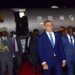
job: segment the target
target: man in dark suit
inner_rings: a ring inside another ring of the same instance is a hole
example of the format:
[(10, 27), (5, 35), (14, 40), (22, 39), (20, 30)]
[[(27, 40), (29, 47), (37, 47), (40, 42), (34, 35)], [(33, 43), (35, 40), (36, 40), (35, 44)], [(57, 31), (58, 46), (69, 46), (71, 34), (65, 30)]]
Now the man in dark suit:
[(59, 31), (56, 31), (59, 33), (60, 37), (66, 34), (65, 30), (66, 32), (66, 27), (62, 26), (60, 26)]
[(1, 35), (2, 33), (1, 37), (0, 48), (0, 56), (1, 70), (1, 75), (7, 75), (5, 74), (6, 72), (6, 64), (8, 67), (8, 75), (13, 75), (13, 63), (12, 52), (12, 48), (11, 50), (12, 46), (11, 41), (7, 34), (7, 28), (5, 27), (4, 26), (1, 30)]
[(39, 30), (38, 29), (34, 29), (33, 31), (33, 35), (30, 39), (29, 48), (29, 53), (30, 61), (33, 67), (34, 72), (37, 73), (38, 72), (37, 68), (37, 64), (39, 64), (38, 49), (38, 44), (39, 34)]
[(62, 36), (62, 42), (64, 49), (67, 61), (67, 66), (68, 70), (67, 71), (68, 75), (74, 75), (75, 61), (75, 36), (73, 35), (73, 31), (71, 26), (70, 25), (67, 29), (67, 31), (68, 31), (66, 35)]
[(22, 57), (22, 47), (19, 37), (16, 37), (16, 32), (15, 31), (11, 31), (10, 33), (11, 39), (12, 43), (11, 41), (12, 45), (12, 48), (14, 60), (14, 65), (15, 65), (14, 69), (16, 73), (16, 75), (18, 75), (20, 69)]
[(62, 66), (63, 68), (66, 64), (66, 62), (65, 55), (63, 49), (61, 45), (59, 34), (53, 32), (53, 25), (52, 21), (48, 20), (47, 19), (44, 23), (44, 26), (45, 32), (40, 36), (39, 40), (39, 44), (38, 49), (40, 60), (41, 60), (44, 72), (44, 75), (51, 75), (52, 71), (54, 70), (55, 75), (62, 75)]

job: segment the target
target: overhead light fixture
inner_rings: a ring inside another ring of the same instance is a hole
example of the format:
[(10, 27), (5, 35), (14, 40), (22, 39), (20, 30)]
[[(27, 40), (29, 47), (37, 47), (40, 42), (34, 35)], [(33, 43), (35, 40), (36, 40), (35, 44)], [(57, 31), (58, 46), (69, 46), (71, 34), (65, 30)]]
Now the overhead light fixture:
[(51, 20), (52, 22), (53, 18), (52, 16), (48, 16), (48, 20)]
[(25, 14), (24, 12), (23, 12), (19, 12), (20, 19), (21, 18), (26, 15)]
[(43, 25), (43, 22), (39, 23), (42, 25)]
[(38, 16), (37, 19), (38, 22), (42, 22), (42, 16)]
[(50, 7), (52, 8), (60, 8), (58, 6), (54, 5), (52, 6)]
[(14, 8), (11, 9), (16, 12), (22, 12), (20, 11), (25, 12), (26, 12), (26, 9)]
[(69, 19), (72, 21), (74, 21), (74, 16), (73, 15), (69, 15)]
[(59, 18), (59, 20), (64, 21), (65, 19), (63, 15), (60, 15)]
[(43, 21), (42, 16), (37, 16), (37, 20), (38, 24), (43, 25)]

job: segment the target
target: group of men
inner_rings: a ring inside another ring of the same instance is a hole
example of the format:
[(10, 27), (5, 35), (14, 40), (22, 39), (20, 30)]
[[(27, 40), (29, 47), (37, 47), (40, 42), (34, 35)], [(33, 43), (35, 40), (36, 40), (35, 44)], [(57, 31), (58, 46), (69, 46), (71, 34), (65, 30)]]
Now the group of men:
[(42, 66), (44, 71), (44, 75), (52, 75), (52, 73), (53, 71), (55, 75), (60, 75), (64, 74), (62, 72), (62, 67), (65, 67), (67, 64), (67, 75), (74, 75), (75, 58), (75, 36), (73, 35), (73, 31), (71, 26), (70, 26), (67, 28), (65, 28), (65, 34), (62, 35), (61, 32), (54, 32), (54, 28), (53, 30), (54, 25), (52, 21), (48, 20), (47, 19), (44, 23), (44, 28), (45, 32), (41, 35), (40, 34), (38, 46), (38, 51)]
[[(38, 45), (37, 43), (36, 48), (38, 48), (37, 50), (42, 66), (42, 67), (44, 71), (44, 75), (52, 75), (52, 71), (54, 71), (54, 74), (56, 75), (60, 75), (64, 74), (62, 72), (62, 67), (65, 67), (67, 64), (67, 75), (74, 75), (74, 74), (73, 70), (74, 72), (75, 60), (75, 36), (73, 34), (72, 28), (71, 26), (65, 29), (65, 34), (63, 35), (59, 32), (54, 32), (53, 26), (54, 28), (53, 22), (49, 20), (46, 20), (44, 23), (44, 31), (45, 29), (44, 33), (39, 36), (38, 41)], [(6, 65), (8, 65), (8, 73), (9, 75), (13, 75), (13, 58), (14, 56), (17, 62), (18, 62), (17, 65), (16, 70), (20, 71), (19, 70), (21, 62), (22, 52), (22, 48), (19, 38), (17, 38), (14, 31), (13, 30), (10, 34), (10, 37), (8, 37), (7, 30), (6, 28), (2, 28), (1, 30), (0, 45), (0, 57), (1, 71), (1, 75), (5, 75), (6, 69)], [(31, 43), (32, 47), (31, 46), (31, 50), (32, 48), (35, 44), (33, 46), (32, 44), (34, 43)], [(31, 57), (34, 59), (34, 58), (32, 55)], [(32, 39), (33, 40), (35, 41), (36, 40)]]
[[(21, 44), (19, 38), (16, 37), (15, 31), (11, 31), (10, 34), (10, 36), (8, 36), (7, 28), (6, 27), (2, 27), (4, 28), (1, 28), (0, 33), (1, 34), (0, 39), (0, 62), (1, 68), (0, 66), (1, 70), (1, 75), (6, 75), (6, 70), (8, 65), (8, 75), (13, 75), (14, 69), (13, 70), (14, 66), (15, 62), (16, 64), (16, 70), (15, 68), (16, 72), (16, 75), (18, 74), (21, 63), (21, 61), (22, 51), (21, 53), (22, 49)], [(15, 61), (14, 62), (14, 60), (15, 60)], [(15, 74), (14, 73), (14, 75), (15, 75)]]

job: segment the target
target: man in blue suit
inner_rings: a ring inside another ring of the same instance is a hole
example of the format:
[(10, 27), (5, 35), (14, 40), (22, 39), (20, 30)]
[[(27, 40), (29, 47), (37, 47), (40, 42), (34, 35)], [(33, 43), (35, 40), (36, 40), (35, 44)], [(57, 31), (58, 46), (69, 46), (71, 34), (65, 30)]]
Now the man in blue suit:
[(75, 63), (75, 36), (73, 34), (72, 27), (70, 25), (67, 29), (67, 34), (64, 36), (62, 36), (62, 41), (65, 53), (67, 61), (67, 66), (68, 70), (67, 71), (68, 75), (74, 75), (74, 71)]
[(41, 36), (40, 35), (39, 42), (38, 46), (39, 45), (38, 47), (38, 51), (40, 59), (42, 63), (42, 66), (44, 71), (44, 75), (51, 75), (51, 74), (54, 69), (55, 75), (62, 75), (62, 65), (64, 67), (66, 65), (66, 61), (65, 56), (63, 49), (61, 45), (60, 38), (58, 33), (54, 33), (53, 30), (53, 25), (52, 21), (48, 20), (47, 19), (44, 23), (44, 27), (45, 31)]

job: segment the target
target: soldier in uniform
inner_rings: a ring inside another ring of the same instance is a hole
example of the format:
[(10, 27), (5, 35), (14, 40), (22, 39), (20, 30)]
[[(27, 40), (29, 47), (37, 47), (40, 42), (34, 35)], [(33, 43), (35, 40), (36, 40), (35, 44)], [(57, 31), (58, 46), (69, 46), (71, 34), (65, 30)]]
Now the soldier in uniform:
[(7, 29), (8, 28), (5, 27), (1, 28), (1, 37), (0, 50), (0, 55), (1, 69), (1, 75), (5, 75), (6, 73), (6, 64), (8, 67), (8, 75), (13, 75), (13, 62), (12, 51), (12, 47), (10, 38), (8, 36)]

